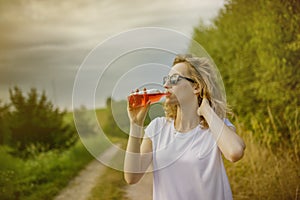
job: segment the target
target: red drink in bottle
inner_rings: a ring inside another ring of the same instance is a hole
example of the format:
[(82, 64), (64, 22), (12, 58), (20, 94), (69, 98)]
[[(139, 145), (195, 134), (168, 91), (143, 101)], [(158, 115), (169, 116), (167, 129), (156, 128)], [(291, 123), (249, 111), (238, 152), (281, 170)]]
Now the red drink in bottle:
[(144, 89), (143, 91), (131, 93), (129, 97), (128, 98), (129, 103), (132, 107), (136, 107), (145, 106), (149, 99), (151, 102), (151, 104), (154, 103), (158, 102), (163, 96), (167, 95), (167, 93), (161, 91), (156, 89), (150, 89), (148, 90)]

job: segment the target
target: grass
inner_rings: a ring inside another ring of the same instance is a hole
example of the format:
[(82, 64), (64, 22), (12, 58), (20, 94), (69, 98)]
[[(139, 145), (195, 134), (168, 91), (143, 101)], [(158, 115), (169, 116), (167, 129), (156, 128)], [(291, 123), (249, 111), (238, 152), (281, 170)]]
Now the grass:
[(104, 125), (107, 124), (109, 119), (108, 120), (108, 115), (107, 111), (108, 113), (107, 109), (103, 109), (103, 108), (101, 109), (97, 109), (96, 112), (97, 119), (99, 123), (100, 126), (102, 127), (106, 126)]
[[(22, 160), (18, 158), (14, 157), (9, 154), (9, 148), (1, 146), (0, 151), (0, 200), (12, 199), (37, 200), (42, 199), (44, 200), (51, 199), (60, 192), (61, 189), (66, 186), (71, 179), (88, 163), (93, 159), (93, 157), (82, 144), (79, 139), (76, 144), (67, 150), (63, 151), (53, 150), (38, 154), (34, 157), (26, 160)], [(102, 152), (107, 148), (107, 144), (102, 144), (101, 140), (94, 139), (86, 140), (92, 146), (97, 144), (97, 151)]]
[[(67, 184), (67, 180), (76, 175), (77, 171), (89, 162), (92, 158), (79, 142), (77, 144), (64, 152), (50, 151), (38, 154), (36, 157), (25, 160), (21, 160), (11, 156), (4, 150), (1, 151), (1, 167), (0, 171), (1, 177), (0, 184), (1, 188), (0, 195), (0, 199), (49, 199), (59, 192), (61, 188)], [(83, 158), (79, 160), (78, 158)]]
[(124, 180), (123, 179), (123, 172), (115, 170), (110, 168), (106, 168), (106, 170), (104, 174), (99, 179), (96, 187), (94, 187), (89, 198), (87, 199), (92, 200), (127, 200), (126, 193), (124, 188), (126, 184)]
[[(127, 185), (123, 177), (123, 172), (118, 170), (107, 167), (105, 172), (104, 173), (97, 181), (97, 185), (93, 188), (89, 198), (87, 199), (92, 200), (129, 200), (126, 196), (125, 186)], [(111, 162), (116, 163), (118, 164), (114, 165), (120, 167), (123, 169), (122, 165), (123, 161), (123, 159), (122, 155), (118, 154), (113, 158)], [(119, 144), (125, 143), (124, 142), (124, 138), (122, 143)], [(117, 140), (120, 141), (120, 139)]]
[[(300, 164), (299, 157), (292, 151), (279, 147), (275, 151), (266, 145), (259, 144), (253, 137), (253, 132), (247, 131), (237, 125), (238, 130), (245, 142), (247, 147), (243, 159), (236, 163), (230, 163), (226, 161), (225, 162), (226, 169), (233, 193), (233, 197), (237, 200), (252, 199), (276, 200), (293, 199), (300, 199)], [(266, 134), (265, 132), (260, 134)]]

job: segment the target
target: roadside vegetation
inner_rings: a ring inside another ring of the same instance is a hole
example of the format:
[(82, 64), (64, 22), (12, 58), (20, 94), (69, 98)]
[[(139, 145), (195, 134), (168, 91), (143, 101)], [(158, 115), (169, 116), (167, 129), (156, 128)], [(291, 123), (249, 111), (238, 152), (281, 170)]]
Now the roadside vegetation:
[[(61, 111), (48, 101), (45, 93), (39, 94), (34, 88), (25, 95), (19, 88), (16, 87), (10, 91), (10, 95), (11, 103), (4, 105), (0, 105), (0, 164), (0, 199), (4, 200), (19, 199), (37, 200), (44, 199), (53, 199), (83, 167), (94, 158), (81, 142), (75, 129), (73, 122), (73, 114), (65, 111)], [(101, 138), (96, 136), (92, 136), (93, 128), (87, 126), (84, 130), (91, 131), (85, 134), (85, 145), (96, 148), (99, 154), (107, 148), (107, 144), (103, 142)], [(89, 124), (88, 119), (83, 116), (82, 123)]]

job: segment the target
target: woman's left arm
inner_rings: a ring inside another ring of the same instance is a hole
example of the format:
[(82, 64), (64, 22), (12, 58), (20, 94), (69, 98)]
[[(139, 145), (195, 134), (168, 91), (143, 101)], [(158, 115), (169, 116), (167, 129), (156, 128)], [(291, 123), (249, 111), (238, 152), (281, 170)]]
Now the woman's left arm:
[(217, 144), (219, 148), (223, 154), (226, 159), (232, 162), (235, 162), (239, 160), (243, 157), (245, 147), (246, 147), (244, 142), (242, 138), (236, 134), (235, 130), (234, 129), (227, 126), (224, 122), (214, 111), (210, 106), (208, 100), (204, 98), (201, 105), (198, 110), (198, 115), (203, 116), (207, 122), (212, 133), (217, 142)]

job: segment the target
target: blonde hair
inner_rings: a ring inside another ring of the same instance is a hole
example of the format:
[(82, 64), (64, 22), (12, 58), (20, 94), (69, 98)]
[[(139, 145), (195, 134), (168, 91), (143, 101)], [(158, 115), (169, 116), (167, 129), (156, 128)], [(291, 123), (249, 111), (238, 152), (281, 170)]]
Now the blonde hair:
[[(217, 70), (208, 58), (204, 57), (198, 58), (200, 57), (195, 57), (190, 54), (185, 54), (181, 55), (177, 55), (173, 62), (173, 66), (179, 63), (185, 63), (188, 68), (188, 72), (191, 79), (193, 79), (200, 88), (202, 88), (200, 93), (197, 94), (198, 100), (198, 104), (200, 107), (203, 97), (207, 98), (211, 106), (215, 112), (221, 119), (226, 118), (226, 115), (231, 112), (226, 102), (226, 98), (222, 80)], [(176, 119), (177, 113), (177, 105), (172, 105), (164, 104), (165, 114), (168, 119)], [(205, 119), (200, 115), (200, 124), (207, 129), (208, 125)]]

